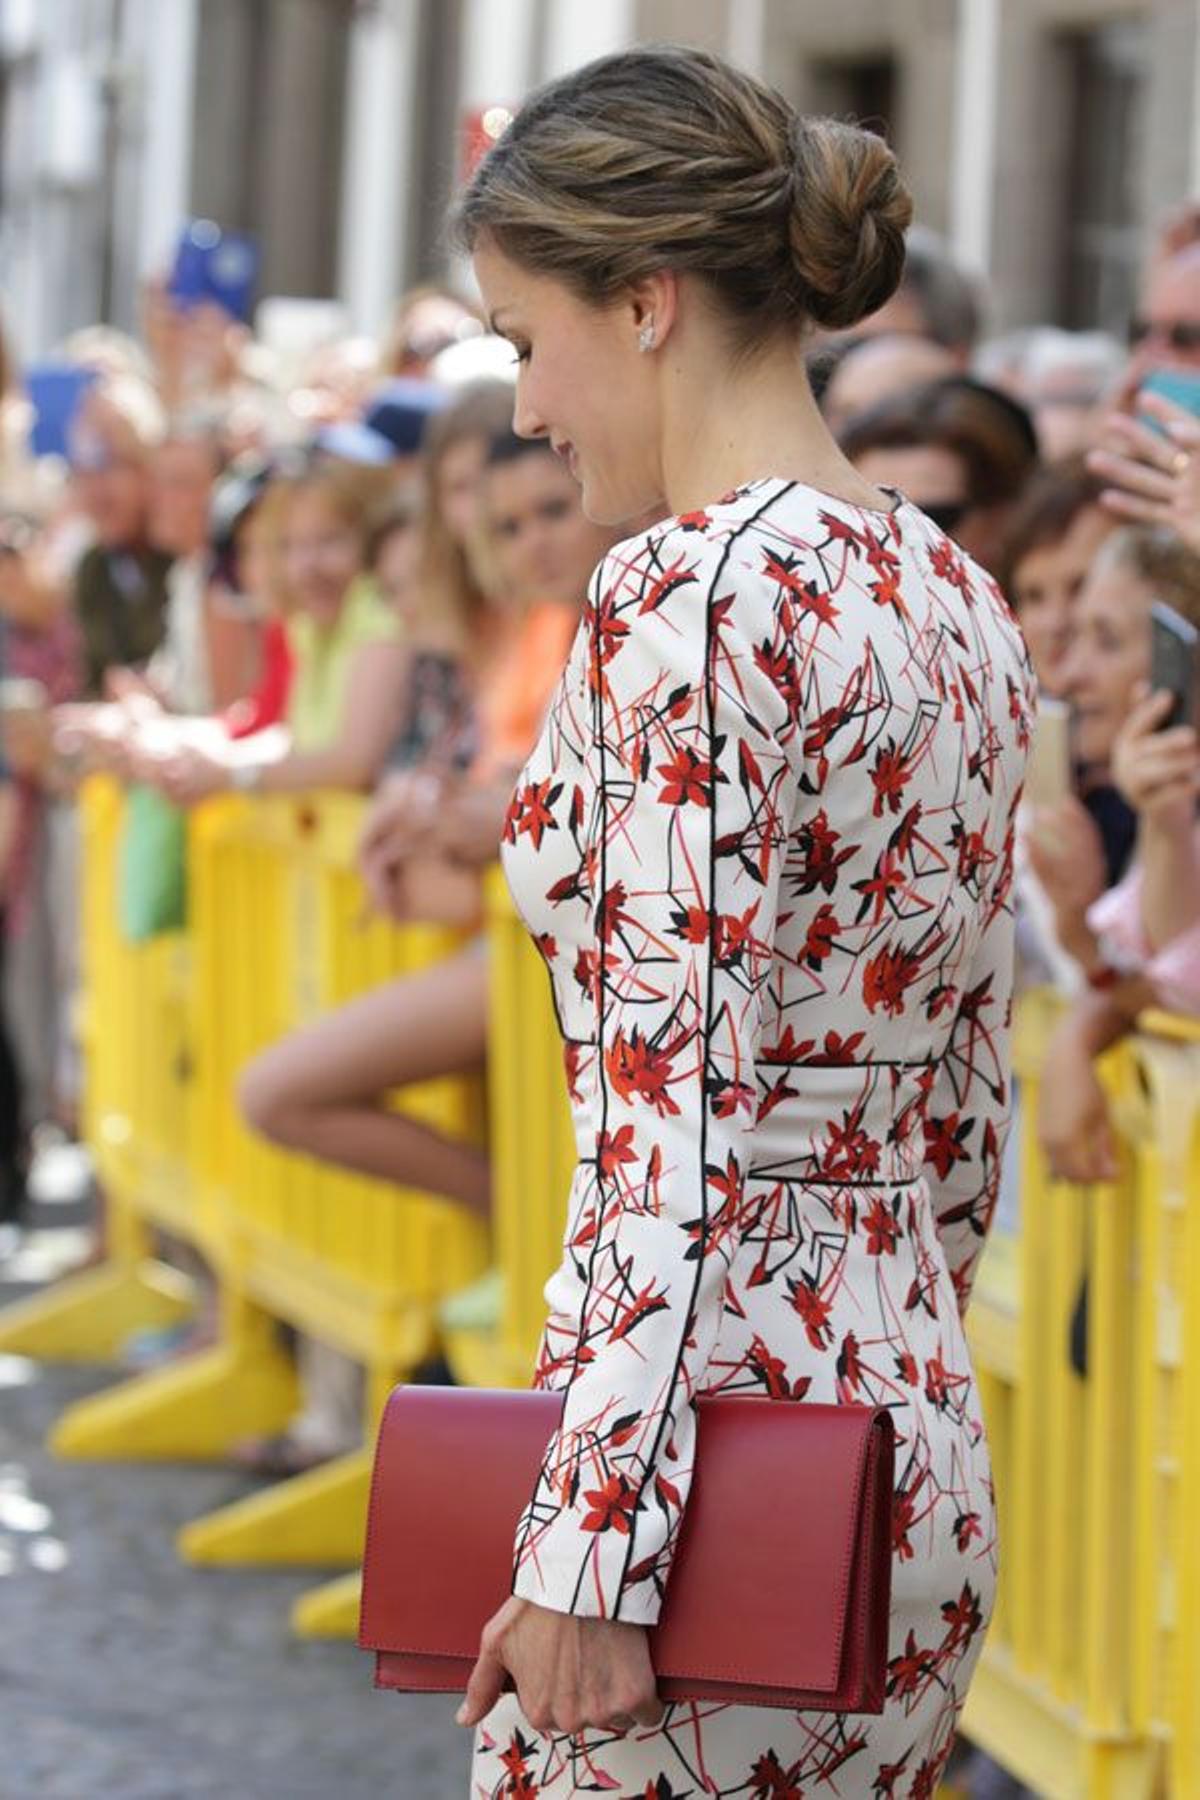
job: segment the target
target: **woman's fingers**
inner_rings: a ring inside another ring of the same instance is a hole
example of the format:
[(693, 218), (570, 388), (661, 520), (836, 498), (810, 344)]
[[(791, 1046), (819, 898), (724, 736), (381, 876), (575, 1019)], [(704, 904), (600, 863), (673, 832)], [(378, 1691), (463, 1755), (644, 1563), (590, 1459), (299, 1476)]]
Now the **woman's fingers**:
[(483, 1720), (501, 1697), (505, 1687), (507, 1672), (496, 1651), (485, 1645), (481, 1650), (469, 1680), (465, 1697), (456, 1714), (456, 1721), (466, 1727), (473, 1727)]
[(1139, 410), (1156, 419), (1166, 427), (1173, 442), (1184, 448), (1200, 448), (1200, 422), (1188, 411), (1163, 395), (1146, 391), (1139, 396)]
[[(1135, 496), (1168, 507), (1174, 499), (1176, 478), (1169, 461), (1150, 464), (1129, 454), (1097, 449), (1089, 453), (1087, 461), (1090, 470), (1119, 489), (1123, 496)], [(1179, 453), (1165, 445), (1171, 458)]]

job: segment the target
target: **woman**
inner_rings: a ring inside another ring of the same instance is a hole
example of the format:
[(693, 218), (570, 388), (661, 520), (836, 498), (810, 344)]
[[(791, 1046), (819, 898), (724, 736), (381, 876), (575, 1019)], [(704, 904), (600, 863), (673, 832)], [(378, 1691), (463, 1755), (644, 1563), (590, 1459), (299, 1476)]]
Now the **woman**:
[(1078, 599), (1097, 551), (1114, 528), (1114, 521), (1100, 504), (1101, 482), (1090, 474), (1082, 458), (1073, 457), (1037, 470), (1021, 495), (1009, 525), (996, 574), (1020, 622), (1041, 693), (1061, 698), (1064, 666), (1072, 645)]
[(899, 486), (976, 561), (995, 574), (1013, 505), (1038, 462), (1033, 424), (1019, 403), (998, 389), (961, 375), (946, 377), (882, 401), (850, 421), (837, 436), (842, 449), (862, 476), (875, 484)]
[(1077, 804), (1069, 802), (1038, 820), (1032, 842), (1032, 862), (1054, 907), (1057, 936), (1082, 970), (1086, 985), (1057, 1030), (1047, 1057), (1056, 1079), (1044, 1092), (1039, 1136), (1052, 1167), (1062, 1178), (1083, 1182), (1115, 1178), (1116, 1148), (1094, 1059), (1131, 1028), (1139, 1012), (1152, 1005), (1200, 1013), (1200, 840), (1195, 833), (1200, 766), (1196, 731), (1186, 723), (1167, 728), (1168, 696), (1149, 693), (1152, 602), (1163, 599), (1196, 626), (1200, 626), (1200, 555), (1161, 525), (1119, 528), (1102, 548), (1081, 596), (1077, 636), (1064, 672), (1081, 754), (1097, 762), (1102, 756), (1135, 815), (1137, 837), (1134, 864), (1118, 885), (1112, 885), (1098, 841), (1089, 841)]
[(322, 787), (356, 790), (371, 786), (387, 752), (408, 672), (409, 654), (399, 620), (365, 569), (373, 518), (381, 506), (382, 489), (370, 472), (330, 463), (274, 485), (267, 502), (277, 538), (278, 566), (288, 608), (288, 637), (293, 657), (285, 726), (236, 741), (212, 735), (204, 747), (194, 744), (148, 756), (138, 772), (155, 776), (173, 800), (187, 805), (223, 789), (299, 792)]
[[(466, 189), (459, 215), (490, 317), (519, 357), (516, 429), (550, 439), (576, 476), (593, 519), (627, 521), (664, 501), (672, 516), (606, 556), (539, 744), (518, 781), (503, 847), (509, 883), (553, 976), (581, 1152), (536, 1380), (563, 1394), (563, 1417), (516, 1535), (514, 1592), (489, 1622), (459, 1720), (477, 1726), (472, 1795), (809, 1791), (933, 1793), (993, 1603), (995, 1534), (987, 1450), (961, 1317), (994, 1201), (1006, 1112), (1010, 837), (1033, 698), (1023, 645), (998, 591), (916, 507), (860, 478), (827, 434), (803, 375), (799, 345), (809, 325), (848, 330), (887, 299), (899, 281), (910, 201), (883, 142), (833, 121), (800, 119), (779, 96), (702, 52), (664, 48), (606, 57), (534, 94)], [(854, 1718), (659, 1704), (648, 1650), (691, 1480), (696, 1394), (733, 1391), (887, 1403), (899, 1431), (889, 1703), (882, 1717)]]

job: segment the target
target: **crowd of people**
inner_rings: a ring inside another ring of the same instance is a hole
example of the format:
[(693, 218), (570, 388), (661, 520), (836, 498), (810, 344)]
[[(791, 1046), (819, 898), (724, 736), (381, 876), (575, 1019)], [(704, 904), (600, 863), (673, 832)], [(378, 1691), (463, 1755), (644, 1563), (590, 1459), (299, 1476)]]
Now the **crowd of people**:
[[(238, 1100), (248, 1125), (273, 1141), (327, 1162), (431, 1191), (487, 1216), (488, 1157), (385, 1105), (395, 1088), (484, 1062), (488, 987), (480, 882), (510, 824), (510, 798), (583, 612), (591, 570), (618, 535), (585, 519), (573, 478), (548, 445), (513, 435), (511, 353), (464, 298), (432, 286), (406, 296), (384, 341), (335, 340), (289, 363), (212, 305), (184, 308), (150, 286), (141, 342), (97, 326), (63, 344), (60, 358), (90, 373), (60, 458), (34, 455), (20, 368), (0, 357), (0, 869), (4, 930), (4, 1008), (0, 1047), (0, 1221), (21, 1220), (30, 1151), (46, 1127), (74, 1130), (81, 1078), (73, 1031), (79, 874), (75, 801), (82, 779), (101, 769), (129, 786), (120, 892), (122, 928), (135, 939), (179, 924), (185, 902), (185, 810), (217, 792), (281, 793), (340, 788), (369, 796), (358, 859), (370, 906), (391, 920), (436, 919), (464, 928), (464, 948), (443, 966), (387, 984), (263, 1051), (243, 1073)], [(1069, 996), (1054, 1048), (1057, 1076), (1039, 1130), (1053, 1169), (1070, 1180), (1103, 1180), (1116, 1156), (1095, 1059), (1150, 1006), (1200, 1014), (1200, 754), (1194, 721), (1151, 685), (1153, 607), (1200, 628), (1200, 415), (1162, 393), (1157, 372), (1191, 376), (1200, 408), (1200, 213), (1166, 225), (1145, 270), (1129, 343), (1049, 327), (986, 338), (987, 296), (931, 233), (914, 227), (900, 293), (850, 337), (817, 340), (807, 353), (814, 391), (842, 446), (868, 481), (903, 492), (997, 578), (1023, 625), (1049, 722), (1023, 815), (1017, 900), (1022, 978)], [(264, 1473), (289, 1473), (346, 1448), (361, 1426), (351, 1378), (311, 1346), (309, 1400), (291, 1432), (245, 1451)], [(494, 1278), (463, 1299), (473, 1318), (497, 1304)]]

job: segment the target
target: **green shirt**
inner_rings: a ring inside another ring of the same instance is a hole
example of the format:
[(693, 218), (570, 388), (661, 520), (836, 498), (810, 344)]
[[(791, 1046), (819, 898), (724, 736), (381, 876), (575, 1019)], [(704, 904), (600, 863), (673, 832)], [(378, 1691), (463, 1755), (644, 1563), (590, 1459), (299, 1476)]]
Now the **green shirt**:
[(324, 627), (305, 614), (296, 615), (288, 620), (288, 636), (296, 660), (287, 716), (293, 747), (303, 751), (323, 750), (338, 738), (345, 705), (350, 667), (358, 650), (371, 645), (398, 642), (402, 626), (393, 608), (382, 598), (371, 576), (359, 576), (352, 585), (335, 624)]

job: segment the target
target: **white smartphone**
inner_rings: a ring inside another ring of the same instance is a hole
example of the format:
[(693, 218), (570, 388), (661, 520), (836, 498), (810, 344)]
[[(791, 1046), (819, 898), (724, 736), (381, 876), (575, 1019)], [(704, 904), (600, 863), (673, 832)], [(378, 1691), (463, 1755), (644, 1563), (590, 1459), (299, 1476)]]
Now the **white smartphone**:
[(1071, 724), (1070, 708), (1064, 701), (1043, 696), (1039, 701), (1027, 769), (1024, 793), (1027, 801), (1037, 806), (1057, 805), (1070, 794), (1072, 787)]

